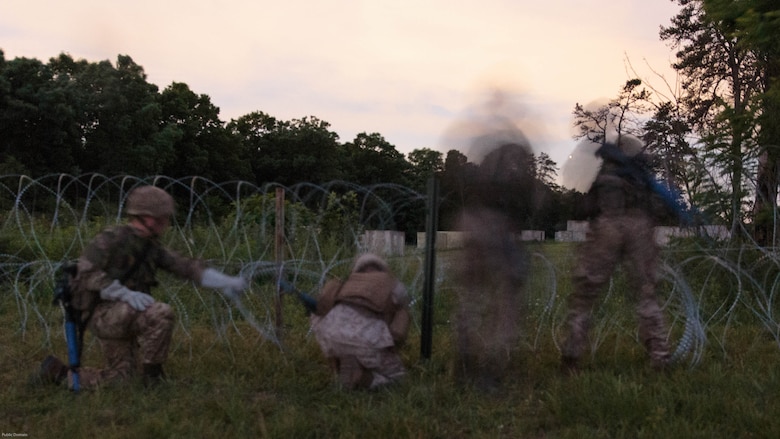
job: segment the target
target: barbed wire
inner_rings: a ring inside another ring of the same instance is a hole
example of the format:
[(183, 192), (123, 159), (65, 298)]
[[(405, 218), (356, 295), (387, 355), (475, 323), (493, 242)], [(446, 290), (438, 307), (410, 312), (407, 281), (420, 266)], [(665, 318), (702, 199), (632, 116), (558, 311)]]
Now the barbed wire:
[[(406, 187), (393, 184), (363, 186), (341, 181), (318, 185), (309, 182), (287, 187), (271, 183), (259, 186), (245, 181), (215, 182), (197, 176), (184, 178), (54, 174), (35, 178), (22, 175), (0, 175), (0, 282), (3, 286), (2, 300), (13, 308), (16, 332), (23, 338), (31, 327), (39, 328), (44, 346), (61, 334), (62, 315), (51, 304), (51, 291), (61, 263), (76, 259), (92, 237), (104, 227), (124, 221), (124, 203), (131, 189), (150, 183), (171, 192), (178, 204), (171, 231), (164, 236), (165, 244), (189, 256), (204, 259), (216, 267), (252, 280), (248, 293), (239, 301), (231, 302), (186, 283), (164, 278), (156, 295), (176, 307), (180, 330), (190, 339), (193, 325), (209, 324), (218, 335), (231, 328), (241, 335), (246, 327), (266, 341), (282, 346), (276, 326), (277, 282), (279, 275), (304, 289), (315, 292), (329, 277), (345, 277), (355, 254), (364, 251), (388, 251), (370, 248), (364, 234), (370, 229), (395, 231), (413, 214), (424, 212), (426, 196)], [(725, 346), (731, 326), (747, 320), (764, 329), (780, 348), (780, 329), (774, 309), (780, 282), (780, 263), (775, 252), (753, 246), (701, 245), (691, 256), (680, 256), (691, 249), (667, 248), (659, 276), (665, 309), (672, 324), (669, 337), (675, 341), (674, 360), (699, 364), (710, 341)], [(523, 337), (533, 350), (550, 343), (557, 347), (566, 310), (565, 299), (569, 271), (560, 267), (571, 263), (569, 254), (553, 256), (541, 250), (533, 253), (534, 264), (526, 300), (529, 331)], [(419, 307), (424, 281), (424, 254), (407, 231), (402, 243), (384, 254), (397, 276), (404, 281), (412, 297), (412, 307)], [(615, 332), (634, 337), (631, 312), (615, 312), (615, 306), (605, 306), (594, 321), (591, 343), (594, 352)], [(433, 274), (440, 301), (454, 289), (449, 259), (441, 257)], [(283, 191), (285, 203), (285, 230), (281, 260), (275, 234), (276, 191)], [(613, 282), (601, 300), (621, 306), (626, 297)], [(421, 329), (417, 312), (413, 324)]]

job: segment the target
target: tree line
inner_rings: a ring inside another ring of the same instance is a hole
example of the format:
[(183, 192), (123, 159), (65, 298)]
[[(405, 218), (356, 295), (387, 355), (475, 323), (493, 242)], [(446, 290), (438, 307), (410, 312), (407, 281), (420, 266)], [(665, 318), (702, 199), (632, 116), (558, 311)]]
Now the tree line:
[[(7, 60), (0, 49), (0, 175), (25, 175), (34, 178), (52, 174), (153, 176), (162, 175), (175, 179), (193, 176), (216, 182), (247, 181), (260, 186), (269, 182), (287, 186), (303, 182), (319, 184), (340, 180), (363, 186), (383, 184), (405, 186), (424, 194), (429, 176), (439, 176), (442, 198), (442, 228), (449, 228), (469, 191), (469, 175), (475, 167), (463, 153), (453, 149), (446, 154), (427, 148), (414, 150), (406, 156), (380, 134), (363, 132), (343, 144), (327, 122), (312, 116), (289, 120), (281, 120), (263, 112), (256, 111), (226, 122), (220, 120), (219, 109), (206, 94), (197, 94), (183, 82), (174, 82), (161, 91), (148, 81), (143, 68), (126, 55), (118, 55), (116, 62), (77, 60), (64, 53), (45, 62), (24, 57)], [(563, 208), (569, 195), (556, 184), (556, 164), (545, 154), (540, 154), (527, 172), (537, 177), (534, 186), (546, 194), (550, 204), (559, 206), (540, 210), (539, 214), (525, 220), (524, 227), (545, 230), (551, 235), (570, 214)], [(415, 209), (413, 213), (401, 212), (406, 230), (419, 230), (424, 221), (424, 209)]]
[[(0, 49), (0, 173), (36, 176), (54, 173), (75, 174), (197, 176), (217, 182), (238, 180), (289, 185), (305, 180), (314, 184), (343, 179), (360, 185), (400, 184), (422, 192), (431, 174), (440, 177), (442, 198), (442, 228), (447, 228), (470, 190), (468, 176), (475, 165), (456, 149), (443, 154), (425, 147), (403, 155), (379, 133), (361, 133), (343, 144), (327, 122), (312, 116), (284, 121), (259, 110), (224, 123), (208, 95), (195, 93), (184, 83), (174, 82), (163, 90), (147, 82), (143, 68), (122, 54), (115, 61), (87, 62), (62, 54), (46, 62), (25, 58), (6, 60)], [(647, 143), (658, 177), (681, 192), (689, 204), (698, 208), (703, 222), (729, 224), (734, 237), (747, 229), (759, 243), (775, 245), (777, 234), (777, 204), (780, 163), (780, 6), (773, 0), (674, 0), (681, 8), (668, 26), (661, 26), (659, 36), (674, 52), (678, 83), (659, 76), (660, 85), (631, 77), (608, 103), (592, 109), (577, 103), (573, 111), (576, 139), (602, 140), (610, 133), (637, 135)], [(580, 193), (557, 186), (557, 164), (544, 154), (535, 157), (531, 170), (541, 202), (525, 222), (525, 228), (547, 230), (548, 236), (570, 219), (580, 219), (575, 209)]]

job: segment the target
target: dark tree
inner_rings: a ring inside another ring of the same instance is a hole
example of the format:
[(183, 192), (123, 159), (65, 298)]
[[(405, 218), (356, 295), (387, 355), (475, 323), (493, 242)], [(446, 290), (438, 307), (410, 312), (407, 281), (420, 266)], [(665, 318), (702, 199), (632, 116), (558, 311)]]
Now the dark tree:
[[(684, 111), (695, 134), (702, 139), (702, 154), (711, 158), (711, 165), (719, 170), (718, 179), (726, 179), (729, 202), (721, 207), (720, 215), (731, 224), (732, 236), (738, 236), (741, 227), (744, 202), (746, 165), (754, 155), (756, 142), (752, 135), (755, 128), (756, 98), (761, 88), (761, 70), (755, 53), (742, 46), (733, 33), (734, 21), (722, 20), (707, 13), (702, 0), (677, 0), (683, 9), (673, 19), (670, 27), (662, 27), (660, 35), (662, 39), (670, 43), (676, 51), (677, 60), (673, 66), (682, 76)], [(719, 191), (717, 184), (712, 190)]]
[(446, 155), (443, 170), (440, 175), (441, 182), (440, 191), (441, 195), (440, 222), (444, 229), (450, 229), (454, 227), (458, 214), (463, 207), (470, 187), (476, 174), (476, 165), (469, 162), (467, 157), (462, 153), (456, 150), (449, 150)]
[(756, 66), (760, 74), (760, 93), (757, 98), (759, 108), (756, 115), (758, 154), (758, 166), (756, 178), (756, 191), (753, 209), (754, 238), (763, 245), (777, 245), (778, 229), (774, 215), (777, 209), (778, 185), (778, 177), (780, 158), (780, 4), (773, 0), (753, 0), (736, 2), (732, 0), (704, 0), (704, 9), (714, 22), (721, 23), (724, 30), (741, 48), (754, 54)]
[(404, 155), (396, 150), (395, 146), (386, 141), (383, 136), (377, 133), (368, 134), (360, 132), (354, 140), (343, 145), (341, 149), (342, 152), (344, 179), (362, 185), (369, 185), (381, 183), (393, 183), (407, 186), (407, 181), (410, 164), (405, 160)]
[(5, 163), (9, 168), (34, 176), (39, 176), (50, 173), (73, 173), (79, 170), (72, 152), (80, 141), (79, 126), (76, 119), (76, 111), (71, 102), (71, 78), (65, 75), (59, 75), (48, 66), (37, 60), (25, 58), (17, 58), (7, 62), (3, 59), (0, 65), (0, 149), (2, 156), (0, 163)]
[(254, 180), (249, 164), (240, 157), (240, 141), (230, 134), (219, 117), (219, 108), (213, 105), (208, 95), (194, 93), (186, 84), (174, 82), (162, 92), (159, 98), (162, 116), (160, 131), (170, 133), (173, 137), (173, 144), (175, 159), (163, 169), (163, 174), (176, 178), (188, 176), (198, 176), (218, 182), (237, 180)]
[(318, 184), (342, 178), (338, 154), (338, 135), (329, 130), (329, 124), (314, 117), (293, 120), (289, 122), (281, 121), (262, 112), (254, 112), (229, 122), (228, 131), (239, 138), (242, 144), (242, 156), (249, 161), (258, 184), (273, 182), (288, 185), (304, 181)]
[(426, 148), (412, 150), (408, 155), (407, 160), (411, 163), (410, 176), (410, 186), (416, 190), (424, 192), (428, 181), (430, 177), (437, 176), (443, 169), (443, 155), (441, 152)]
[(83, 128), (84, 143), (79, 159), (85, 171), (89, 171), (112, 175), (124, 174), (142, 176), (160, 174), (165, 167), (175, 159), (173, 145), (176, 135), (172, 127), (160, 129), (161, 111), (157, 96), (158, 87), (147, 82), (143, 68), (134, 63), (129, 56), (119, 55), (115, 67), (108, 61), (86, 64), (76, 75), (77, 84), (83, 98), (81, 109), (85, 118)]

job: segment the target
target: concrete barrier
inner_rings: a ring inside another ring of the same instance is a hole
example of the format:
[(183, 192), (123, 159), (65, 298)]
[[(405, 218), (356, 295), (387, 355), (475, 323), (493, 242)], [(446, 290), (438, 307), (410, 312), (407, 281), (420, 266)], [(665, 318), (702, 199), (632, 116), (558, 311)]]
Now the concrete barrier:
[[(465, 240), (467, 236), (467, 232), (457, 231), (438, 231), (436, 235), (436, 249), (451, 249), (462, 248)], [(545, 241), (545, 232), (540, 230), (528, 230), (522, 232), (515, 238), (523, 241)], [(426, 232), (417, 232), (417, 249), (424, 249), (426, 244)]]
[(385, 256), (403, 256), (405, 245), (405, 233), (400, 231), (378, 230), (368, 230), (362, 235), (360, 244), (362, 250)]
[(555, 241), (564, 242), (578, 242), (585, 241), (586, 237), (586, 231), (574, 230), (568, 230), (564, 231), (557, 231), (555, 234)]
[(586, 232), (589, 228), (589, 221), (580, 221), (568, 220), (567, 223), (567, 231), (578, 232)]
[(520, 236), (520, 241), (545, 241), (545, 232), (542, 230), (522, 230)]
[[(658, 244), (664, 246), (669, 244), (672, 237), (680, 237), (707, 236), (711, 238), (720, 240), (729, 238), (730, 234), (726, 226), (716, 225), (703, 225), (697, 229), (689, 228), (659, 226), (655, 228), (655, 239)], [(586, 240), (588, 225), (588, 221), (567, 221), (567, 230), (555, 232), (555, 241), (562, 242), (581, 242)], [(465, 232), (455, 231), (437, 231), (436, 249), (447, 249), (462, 248)], [(523, 241), (545, 241), (544, 231), (532, 230), (524, 230), (517, 238)], [(424, 249), (426, 243), (425, 238), (425, 232), (417, 232), (417, 249)]]
[(730, 238), (730, 232), (724, 225), (703, 225), (696, 228), (683, 228), (677, 227), (659, 226), (655, 228), (655, 236), (656, 242), (660, 245), (668, 245), (672, 238), (685, 238), (698, 236), (702, 236), (717, 240), (725, 240)]
[[(435, 242), (436, 249), (441, 249), (462, 248), (464, 240), (464, 232), (456, 231), (438, 231), (436, 234), (436, 244)], [(417, 249), (424, 249), (426, 244), (426, 232), (417, 232)]]

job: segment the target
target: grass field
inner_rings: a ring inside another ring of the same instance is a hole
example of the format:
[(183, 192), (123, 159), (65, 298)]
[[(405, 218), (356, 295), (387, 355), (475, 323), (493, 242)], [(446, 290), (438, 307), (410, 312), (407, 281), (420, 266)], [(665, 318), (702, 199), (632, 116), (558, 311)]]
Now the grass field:
[[(535, 246), (524, 334), (514, 356), (509, 377), (498, 392), (488, 394), (454, 383), (451, 318), (453, 286), (446, 276), (437, 284), (432, 356), (421, 359), (419, 326), (414, 326), (402, 354), (410, 372), (403, 384), (373, 392), (345, 392), (336, 387), (309, 331), (301, 308), (291, 301), (284, 301), (283, 349), (265, 340), (238, 315), (222, 322), (192, 306), (178, 310), (180, 318), (166, 370), (170, 380), (150, 390), (137, 383), (74, 394), (63, 388), (42, 385), (29, 378), (50, 351), (65, 357), (66, 347), (61, 331), (62, 312), (50, 305), (50, 291), (42, 285), (35, 298), (3, 293), (0, 297), (0, 432), (5, 437), (56, 438), (367, 438), (780, 438), (780, 347), (765, 322), (737, 309), (720, 317), (721, 301), (699, 301), (707, 322), (707, 344), (698, 363), (684, 362), (666, 373), (653, 373), (636, 338), (632, 309), (618, 276), (597, 315), (592, 354), (586, 359), (583, 372), (570, 378), (559, 373), (557, 339), (570, 282), (571, 247), (554, 244)], [(692, 289), (703, 297), (728, 284), (700, 266), (690, 264)], [(102, 360), (97, 346), (89, 335), (83, 364), (98, 365)], [(453, 253), (436, 256), (440, 267), (446, 267)], [(674, 339), (682, 325), (672, 319)], [(663, 284), (658, 287), (663, 296), (670, 285)]]

